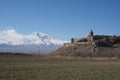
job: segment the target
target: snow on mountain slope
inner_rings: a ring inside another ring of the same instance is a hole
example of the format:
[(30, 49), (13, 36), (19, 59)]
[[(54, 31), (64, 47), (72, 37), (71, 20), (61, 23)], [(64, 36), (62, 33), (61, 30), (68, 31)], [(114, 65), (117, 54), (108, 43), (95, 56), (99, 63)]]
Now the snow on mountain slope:
[(26, 53), (37, 53), (35, 54), (44, 53), (48, 53), (53, 51), (57, 49), (63, 45), (64, 41), (56, 39), (46, 34), (38, 32), (34, 32), (31, 34), (27, 35), (23, 35), (16, 32), (15, 30), (11, 29), (10, 30), (0, 31), (0, 52), (11, 52)]

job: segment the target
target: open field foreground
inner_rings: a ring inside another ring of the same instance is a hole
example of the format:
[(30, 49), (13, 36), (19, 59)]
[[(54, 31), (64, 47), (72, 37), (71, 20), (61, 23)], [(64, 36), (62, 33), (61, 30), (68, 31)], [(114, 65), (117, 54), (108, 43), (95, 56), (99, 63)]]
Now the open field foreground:
[(26, 56), (24, 57), (0, 57), (0, 80), (120, 80), (120, 60), (107, 60), (109, 59), (101, 60), (83, 59), (64, 59), (48, 58), (34, 57), (30, 56)]

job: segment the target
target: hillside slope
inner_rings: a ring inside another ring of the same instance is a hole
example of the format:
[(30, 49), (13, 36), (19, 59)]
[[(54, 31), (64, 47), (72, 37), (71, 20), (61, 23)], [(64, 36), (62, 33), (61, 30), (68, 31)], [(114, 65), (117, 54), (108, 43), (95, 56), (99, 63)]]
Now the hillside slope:
[(53, 52), (52, 55), (67, 56), (65, 57), (69, 56), (84, 57), (120, 57), (120, 44), (115, 44), (114, 46), (110, 47), (98, 47), (92, 48), (89, 46), (72, 46), (64, 47), (64, 46)]

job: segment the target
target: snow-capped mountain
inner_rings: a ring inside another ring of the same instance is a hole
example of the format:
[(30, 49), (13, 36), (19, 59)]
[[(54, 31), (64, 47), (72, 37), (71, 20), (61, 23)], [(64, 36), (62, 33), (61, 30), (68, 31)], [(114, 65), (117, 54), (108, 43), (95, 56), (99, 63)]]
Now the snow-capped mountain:
[(57, 49), (62, 46), (65, 41), (59, 40), (52, 37), (46, 34), (38, 32), (34, 32), (31, 34), (27, 35), (23, 35), (16, 32), (15, 30), (11, 29), (10, 30), (0, 31), (0, 52), (6, 52), (21, 53), (37, 53), (35, 54), (47, 53), (51, 52)]

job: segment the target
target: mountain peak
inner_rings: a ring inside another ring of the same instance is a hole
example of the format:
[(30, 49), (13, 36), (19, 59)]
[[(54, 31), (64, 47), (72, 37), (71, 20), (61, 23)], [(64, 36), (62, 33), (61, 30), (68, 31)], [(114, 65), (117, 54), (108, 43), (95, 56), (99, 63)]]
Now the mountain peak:
[(48, 34), (46, 34), (41, 32), (33, 32), (32, 35), (40, 35), (44, 36)]
[(47, 34), (39, 32), (33, 32), (32, 35), (35, 36), (39, 37), (40, 38), (46, 38), (44, 39), (49, 38), (53, 38)]
[[(24, 47), (28, 45), (30, 48), (30, 46), (33, 47), (38, 46), (38, 49), (40, 45), (40, 47), (44, 47), (44, 49), (46, 49), (50, 48), (51, 50), (50, 51), (54, 50), (62, 46), (65, 41), (60, 40), (52, 37), (47, 34), (46, 34), (39, 32), (33, 32), (32, 34), (26, 35), (21, 34), (16, 32), (14, 29), (9, 29), (11, 30), (0, 31), (0, 49), (1, 51), (1, 48), (2, 48), (3, 51), (5, 48), (1, 47), (1, 46), (3, 44), (4, 44), (8, 47), (6, 49), (12, 49), (9, 47), (10, 45), (13, 46), (18, 46), (16, 47), (20, 46), (24, 46)], [(28, 47), (24, 48), (27, 49), (28, 49)], [(22, 48), (20, 47), (20, 49), (24, 49)], [(32, 50), (32, 49), (33, 48), (29, 49)], [(9, 46), (7, 46), (8, 44)], [(52, 46), (52, 50), (51, 48)]]

